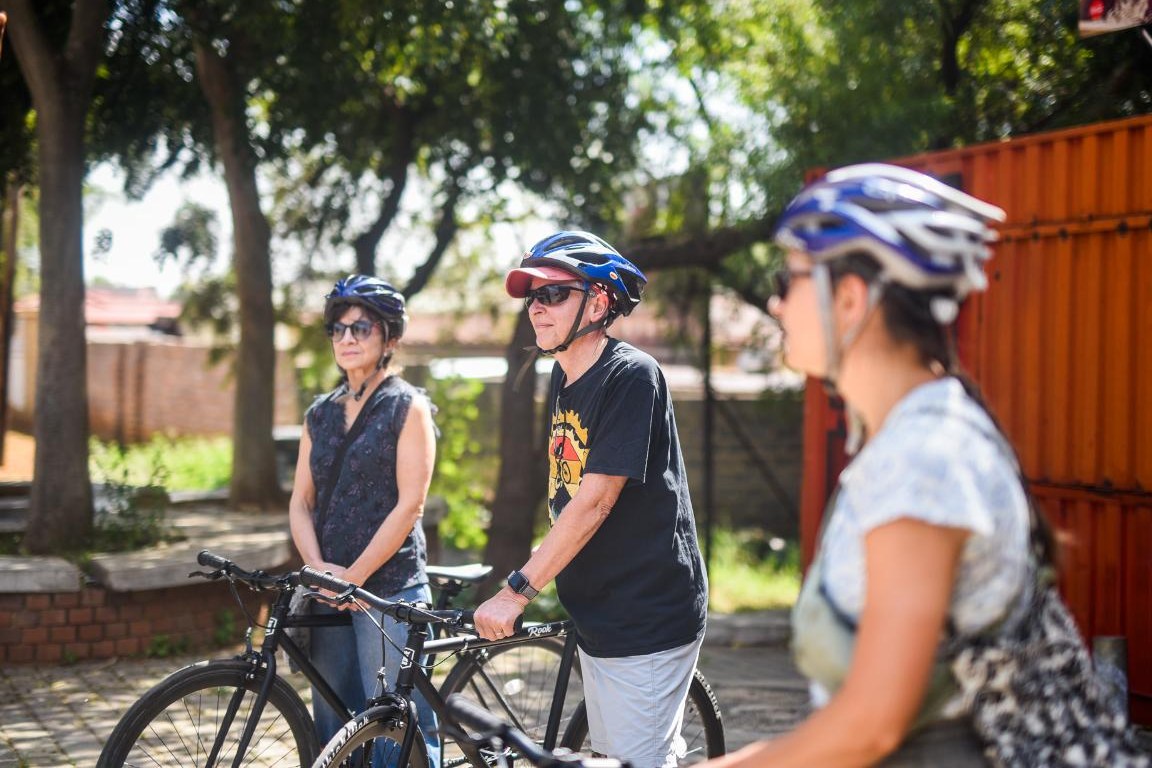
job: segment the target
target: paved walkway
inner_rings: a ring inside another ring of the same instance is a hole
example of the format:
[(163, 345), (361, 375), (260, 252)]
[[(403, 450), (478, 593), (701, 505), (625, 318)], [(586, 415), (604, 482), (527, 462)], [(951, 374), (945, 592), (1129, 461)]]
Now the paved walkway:
[[(122, 659), (65, 666), (30, 667), (10, 666), (0, 670), (0, 768), (55, 768), (59, 766), (93, 767), (104, 743), (123, 711), (152, 685), (177, 668), (196, 660), (193, 656), (161, 659)], [(700, 667), (711, 682), (722, 708), (729, 748), (736, 748), (765, 735), (786, 730), (802, 716), (807, 690), (789, 660), (785, 645), (781, 641), (786, 635), (781, 613), (769, 613), (714, 617), (711, 635), (702, 652)]]

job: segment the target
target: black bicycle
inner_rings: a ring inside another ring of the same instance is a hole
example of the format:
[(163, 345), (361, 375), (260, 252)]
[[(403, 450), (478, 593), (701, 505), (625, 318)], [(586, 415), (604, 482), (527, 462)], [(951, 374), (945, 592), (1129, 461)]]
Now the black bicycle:
[[(213, 570), (190, 575), (215, 580), (226, 579), (248, 620), (245, 650), (233, 658), (199, 662), (174, 672), (145, 693), (119, 720), (100, 755), (97, 768), (121, 768), (125, 766), (226, 766), (311, 765), (320, 750), (310, 710), (290, 683), (280, 673), (278, 651), (282, 651), (335, 710), (346, 712), (349, 720), (365, 702), (343, 702), (286, 630), (297, 627), (331, 626), (350, 623), (349, 614), (297, 615), (291, 612), (292, 596), (299, 584), (298, 571), (271, 575), (261, 571), (246, 571), (228, 559), (202, 551), (197, 562)], [(563, 646), (561, 631), (507, 648), (476, 647), (456, 650), (453, 657), (443, 657), (456, 663), (446, 683), (457, 689), (484, 690), (489, 701), (501, 700), (530, 728), (541, 715), (531, 707), (546, 697), (550, 703)], [(447, 610), (462, 590), (483, 580), (491, 572), (491, 566), (471, 565), (455, 567), (428, 566), (429, 580), (437, 592), (436, 609)], [(238, 594), (238, 585), (269, 595), (267, 616), (263, 621), (250, 613)], [(262, 632), (258, 649), (253, 640)]]
[[(413, 691), (419, 691), (439, 717), (441, 731), (447, 738), (464, 730), (444, 699), (457, 695), (475, 699), (478, 705), (510, 723), (547, 753), (553, 749), (564, 715), (570, 678), (575, 667), (575, 637), (569, 620), (522, 627), (512, 637), (490, 641), (461, 635), (432, 640), (431, 627), (446, 626), (457, 632), (471, 619), (464, 612), (435, 610), (404, 602), (390, 602), (336, 577), (305, 568), (298, 574), (302, 583), (333, 595), (334, 602), (362, 602), (408, 625), (407, 637), (395, 686), (370, 702), (369, 707), (349, 721), (323, 749), (313, 768), (371, 765), (371, 755), (382, 755), (386, 765), (413, 768), (426, 768), (428, 761), (412, 698)], [(511, 701), (492, 661), (500, 655), (497, 649), (564, 635), (565, 639), (541, 738), (531, 731), (541, 723), (534, 707), (529, 710), (533, 722), (525, 724), (525, 712)], [(725, 750), (721, 716), (714, 694), (698, 670), (691, 684), (684, 720), (685, 764), (723, 755)], [(486, 654), (475, 654), (455, 667), (439, 691), (431, 682), (428, 669), (416, 661), (432, 653), (482, 651)], [(462, 761), (476, 768), (489, 768), (514, 755), (479, 746), (472, 740), (455, 740)], [(558, 746), (576, 752), (586, 749), (587, 721), (581, 700), (566, 724)]]

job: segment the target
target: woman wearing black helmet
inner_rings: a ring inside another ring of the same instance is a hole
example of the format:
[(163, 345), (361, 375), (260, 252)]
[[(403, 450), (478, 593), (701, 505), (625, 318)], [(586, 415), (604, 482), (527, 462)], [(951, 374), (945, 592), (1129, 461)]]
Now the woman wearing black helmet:
[(549, 393), (549, 506), (553, 527), (525, 565), (508, 576), (508, 585), (475, 612), (476, 626), (483, 636), (496, 639), (511, 632), (514, 620), (542, 586), (556, 578), (558, 596), (576, 624), (592, 749), (643, 768), (675, 765), (685, 750), (680, 732), (681, 714), (705, 628), (707, 586), (668, 385), (655, 359), (629, 344), (609, 337), (604, 328), (639, 305), (645, 276), (602, 239), (585, 232), (560, 232), (537, 243), (506, 277), (506, 292), (526, 302), (540, 353), (556, 356)]
[[(326, 298), (324, 325), (344, 381), (333, 391), (317, 398), (306, 414), (289, 513), (294, 542), (306, 565), (331, 573), (390, 599), (431, 600), (426, 573), (426, 543), (420, 521), (434, 465), (435, 435), (430, 400), (388, 368), (407, 323), (404, 298), (391, 284), (374, 277), (352, 275), (337, 282)], [(357, 610), (351, 626), (313, 628), (310, 657), (343, 700), (351, 705), (362, 704), (375, 692), (377, 671), (385, 665), (393, 683), (400, 666), (393, 660), (384, 665), (382, 638), (371, 617)], [(315, 719), (321, 743), (326, 743), (342, 726), (346, 716), (336, 713), (314, 692)], [(433, 768), (440, 763), (434, 714), (417, 694), (418, 711)], [(382, 621), (396, 648), (404, 645), (405, 629), (373, 610), (375, 621)], [(333, 610), (317, 605), (317, 611)]]

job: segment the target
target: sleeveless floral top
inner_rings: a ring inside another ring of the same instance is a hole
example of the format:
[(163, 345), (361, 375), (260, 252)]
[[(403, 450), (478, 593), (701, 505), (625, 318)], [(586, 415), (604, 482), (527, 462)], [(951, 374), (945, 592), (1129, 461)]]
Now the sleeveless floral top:
[[(329, 562), (348, 567), (362, 553), (399, 499), (396, 471), (398, 438), (407, 418), (414, 397), (427, 397), (423, 392), (393, 374), (378, 386), (365, 405), (365, 427), (346, 452), (342, 472), (335, 467), (336, 455), (346, 435), (343, 387), (316, 399), (305, 415), (311, 441), (310, 469), (316, 491), (317, 507), (313, 512), (314, 525), (319, 526), (320, 502), (332, 493), (322, 531), (317, 527), (323, 557)], [(426, 583), (427, 545), (422, 527), (416, 524), (394, 556), (370, 577), (363, 586), (384, 598), (408, 587)]]

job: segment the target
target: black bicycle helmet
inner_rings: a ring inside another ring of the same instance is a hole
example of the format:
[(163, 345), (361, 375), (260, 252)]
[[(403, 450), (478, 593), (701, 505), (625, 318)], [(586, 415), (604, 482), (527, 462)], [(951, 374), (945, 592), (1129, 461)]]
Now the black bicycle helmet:
[(408, 321), (404, 296), (388, 282), (377, 277), (356, 274), (352, 274), (336, 282), (331, 292), (327, 294), (324, 314), (325, 322), (332, 322), (336, 313), (351, 305), (363, 306), (378, 315), (385, 324), (388, 339), (399, 339), (405, 334)]

